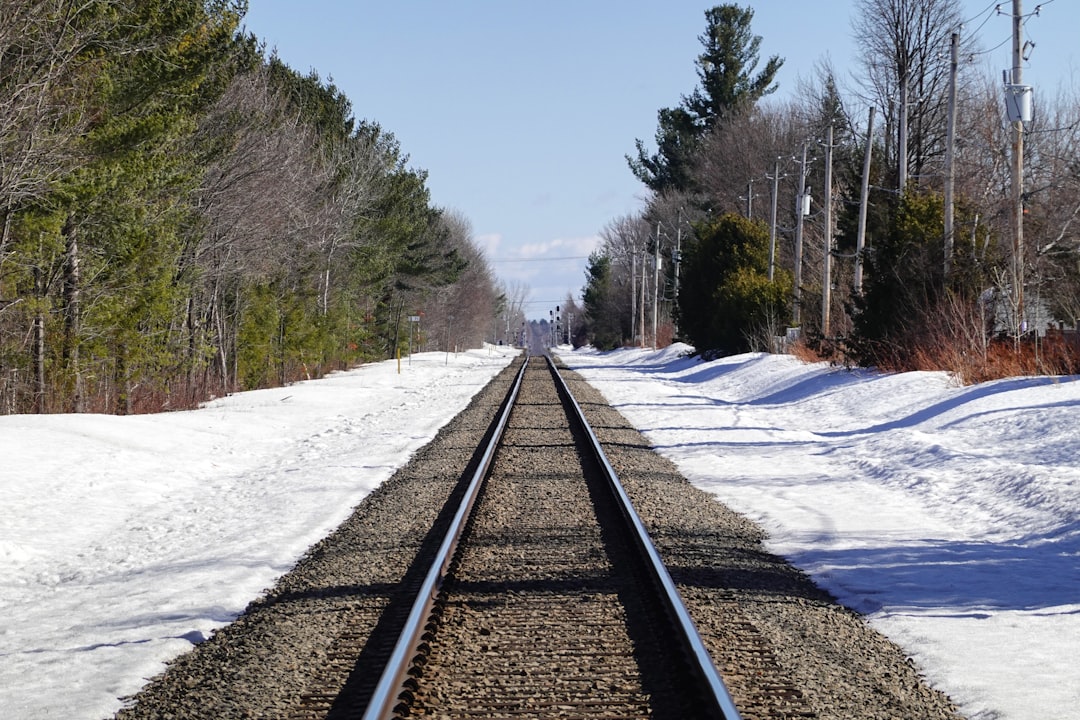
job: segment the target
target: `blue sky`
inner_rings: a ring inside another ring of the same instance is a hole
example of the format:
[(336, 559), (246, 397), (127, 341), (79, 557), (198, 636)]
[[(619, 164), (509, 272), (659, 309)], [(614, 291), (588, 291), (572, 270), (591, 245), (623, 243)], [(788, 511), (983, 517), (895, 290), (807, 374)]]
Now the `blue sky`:
[[(704, 10), (718, 3), (682, 0), (546, 0), (542, 3), (509, 0), (306, 0), (252, 0), (244, 25), (298, 71), (314, 70), (333, 81), (351, 99), (356, 117), (375, 121), (398, 138), (413, 167), (427, 169), (434, 204), (459, 211), (471, 221), (475, 236), (502, 281), (531, 287), (527, 316), (540, 319), (571, 292), (577, 297), (584, 283), (585, 258), (597, 245), (599, 232), (608, 222), (641, 209), (647, 191), (630, 173), (624, 156), (634, 151), (634, 138), (653, 141), (658, 108), (675, 106), (697, 83), (694, 61), (701, 48), (697, 39), (705, 27)], [(840, 76), (855, 72), (850, 26), (852, 2), (841, 0), (743, 2), (756, 10), (752, 30), (762, 37), (761, 60), (778, 53), (786, 61), (778, 76), (781, 94), (795, 90), (798, 78), (812, 76), (815, 64), (828, 56)], [(1080, 30), (1080, 4), (1076, 0), (1024, 1), (1025, 12), (1044, 6), (1026, 25), (1026, 35), (1037, 44), (1025, 69), (1025, 83), (1054, 90), (1074, 66)], [(1005, 41), (983, 59), (997, 73), (1010, 65), (1010, 17), (994, 14), (994, 5), (1011, 14), (1011, 1), (963, 0), (962, 5), (987, 50)]]

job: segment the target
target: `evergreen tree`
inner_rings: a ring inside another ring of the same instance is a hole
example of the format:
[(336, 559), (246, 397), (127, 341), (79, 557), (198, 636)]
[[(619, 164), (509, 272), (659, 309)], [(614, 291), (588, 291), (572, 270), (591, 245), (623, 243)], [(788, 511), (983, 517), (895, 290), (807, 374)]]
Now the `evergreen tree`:
[(405, 320), (404, 307), (414, 297), (423, 296), (433, 289), (457, 282), (467, 263), (449, 240), (449, 233), (441, 221), (441, 212), (431, 205), (425, 172), (408, 169), (400, 165), (388, 178), (388, 190), (378, 207), (372, 229), (381, 239), (379, 253), (385, 270), (379, 279), (383, 292), (377, 311), (377, 321), (382, 330), (386, 357), (393, 357), (406, 336), (401, 327)]
[[(18, 102), (0, 105), (0, 150), (32, 148), (0, 174), (0, 377), (19, 382), (1, 386), (12, 409), (126, 411), (190, 405), (215, 392), (274, 384), (314, 376), (395, 350), (407, 335), (398, 332), (404, 307), (419, 311), (424, 301), (458, 297), (458, 319), (469, 324), (468, 342), (478, 342), (490, 328), (497, 294), (482, 255), (450, 231), (443, 211), (431, 205), (424, 171), (410, 168), (395, 139), (374, 123), (355, 121), (348, 98), (314, 73), (300, 75), (275, 58), (266, 59), (254, 38), (238, 33), (244, 0), (178, 0), (164, 4), (107, 0), (34, 0), (16, 14), (0, 14), (0, 87)], [(435, 292), (465, 281), (463, 292)]]
[(58, 197), (67, 197), (68, 228), (81, 234), (80, 253), (95, 264), (82, 274), (95, 280), (87, 290), (94, 302), (86, 302), (87, 335), (96, 341), (95, 356), (110, 357), (117, 411), (130, 412), (134, 407), (129, 388), (159, 389), (160, 380), (174, 364), (177, 336), (171, 331), (187, 290), (175, 282), (183, 236), (191, 226), (194, 211), (188, 202), (202, 172), (188, 142), (199, 116), (224, 88), (229, 72), (228, 63), (243, 7), (227, 0), (170, 2), (165, 4), (139, 3), (117, 6), (116, 46), (132, 48), (130, 52), (110, 52), (102, 58), (96, 107), (86, 109), (94, 117), (86, 137), (86, 153), (92, 160), (58, 187)]
[(753, 74), (757, 66), (761, 37), (752, 34), (750, 27), (754, 12), (751, 8), (741, 8), (733, 4), (726, 4), (706, 10), (707, 32), (698, 38), (705, 50), (697, 60), (700, 85), (689, 97), (683, 99), (683, 105), (694, 119), (696, 125), (707, 131), (749, 105), (755, 104), (763, 97), (775, 91), (774, 77), (784, 62), (779, 56), (771, 57), (759, 74)]
[(678, 313), (680, 329), (699, 351), (707, 353), (735, 354), (753, 349), (754, 339), (765, 334), (772, 335), (774, 330), (788, 323), (792, 282), (789, 273), (777, 270), (771, 283), (768, 279), (769, 234), (764, 225), (733, 214), (726, 214), (717, 219), (695, 227), (696, 240), (689, 243), (685, 253), (679, 293)]
[[(126, 389), (138, 383), (150, 390), (157, 383), (148, 380), (170, 366), (171, 329), (182, 293), (173, 281), (182, 236), (192, 225), (188, 194), (196, 185), (200, 169), (186, 147), (198, 115), (224, 85), (222, 80), (241, 12), (233, 2), (188, 0), (163, 6), (145, 3), (83, 3), (67, 20), (96, 38), (79, 49), (81, 74), (71, 79), (68, 118), (82, 130), (76, 142), (60, 151), (77, 158), (68, 171), (53, 179), (46, 192), (12, 210), (32, 225), (43, 223), (53, 237), (38, 243), (26, 261), (43, 272), (38, 286), (41, 299), (63, 322), (54, 334), (58, 342), (34, 344), (32, 366), (49, 370), (56, 398), (48, 409), (84, 410), (84, 377), (93, 369), (99, 393), (112, 396), (115, 410), (130, 411), (133, 405)], [(39, 397), (36, 408), (45, 410), (44, 398)]]
[(587, 334), (591, 342), (598, 350), (609, 350), (619, 347), (623, 337), (619, 320), (618, 306), (613, 296), (613, 286), (610, 256), (600, 253), (594, 253), (589, 256), (587, 270), (587, 282), (583, 292), (583, 300), (587, 321)]
[[(968, 308), (974, 317), (987, 310), (984, 331), (993, 331), (993, 308), (978, 310), (979, 299), (984, 290), (994, 287), (993, 266), (1008, 266), (1006, 258), (992, 255), (976, 259), (969, 244), (958, 244), (948, 283), (944, 279), (942, 226), (943, 202), (941, 195), (929, 192), (909, 192), (901, 198), (883, 236), (867, 254), (864, 293), (854, 301), (854, 329), (850, 344), (855, 357), (862, 364), (901, 368), (918, 367), (917, 358), (946, 338), (960, 346), (963, 339), (958, 335), (957, 318), (946, 316), (958, 308)], [(958, 218), (966, 224), (975, 225), (976, 221), (962, 204), (958, 209)], [(984, 322), (975, 320), (973, 326), (977, 328)]]
[(650, 154), (641, 140), (636, 140), (636, 157), (626, 157), (634, 175), (656, 193), (691, 190), (691, 167), (695, 153), (703, 136), (735, 113), (754, 105), (761, 98), (775, 90), (774, 78), (784, 61), (776, 55), (770, 58), (761, 72), (754, 75), (761, 39), (749, 30), (754, 10), (726, 3), (706, 11), (707, 28), (699, 40), (705, 49), (696, 62), (700, 85), (674, 109), (665, 108), (658, 111), (657, 152)]

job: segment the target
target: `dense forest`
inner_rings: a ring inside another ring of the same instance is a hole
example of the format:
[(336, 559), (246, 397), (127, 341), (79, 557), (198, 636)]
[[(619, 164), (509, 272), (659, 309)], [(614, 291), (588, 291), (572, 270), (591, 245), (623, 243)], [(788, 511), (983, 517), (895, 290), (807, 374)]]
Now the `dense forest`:
[[(844, 88), (833, 67), (823, 61), (786, 102), (771, 98), (783, 57), (759, 58), (761, 38), (752, 32), (753, 10), (730, 3), (707, 9), (697, 64), (699, 84), (674, 107), (659, 109), (655, 144), (639, 141), (627, 164), (652, 193), (641, 213), (615, 219), (602, 231), (603, 245), (590, 259), (583, 296), (587, 324), (575, 330), (575, 341), (603, 347), (658, 344), (682, 337), (707, 354), (798, 348), (840, 362), (900, 369), (929, 368), (953, 370), (966, 382), (1003, 374), (1076, 371), (1076, 330), (1080, 315), (1080, 172), (1080, 101), (1040, 88), (1030, 118), (1008, 116), (1006, 100), (1031, 99), (1015, 67), (1005, 85), (984, 70), (977, 40), (963, 36), (959, 0), (856, 0), (849, 27), (862, 51), (860, 68), (844, 68), (854, 85)], [(1014, 32), (1016, 65), (1021, 65), (1022, 29), (1031, 16), (1013, 18), (1004, 2), (975, 19), (976, 25), (998, 19)]]
[(355, 120), (350, 101), (331, 83), (288, 67), (243, 30), (243, 0), (174, 0), (165, 4), (131, 0), (0, 0), (0, 412), (140, 412), (187, 407), (216, 394), (283, 383), (416, 349), (452, 349), (498, 339), (499, 328), (522, 320), (475, 244), (468, 221), (454, 211), (432, 206), (424, 171), (414, 168), (392, 134), (373, 122)]
[[(189, 407), (213, 395), (289, 382), (416, 349), (446, 350), (520, 338), (525, 290), (501, 287), (461, 214), (432, 204), (423, 169), (415, 168), (388, 128), (355, 118), (350, 100), (328, 80), (291, 69), (244, 30), (245, 0), (0, 0), (0, 412), (140, 412)], [(977, 39), (962, 36), (959, 0), (856, 0), (849, 25), (864, 53), (849, 88), (825, 62), (783, 103), (772, 98), (783, 57), (760, 58), (751, 9), (728, 3), (706, 10), (696, 87), (658, 115), (654, 144), (638, 140), (627, 165), (651, 194), (642, 212), (610, 221), (587, 270), (581, 305), (567, 297), (548, 335), (605, 348), (686, 339), (705, 354), (800, 348), (847, 364), (951, 369), (968, 381), (1013, 372), (1073, 372), (1080, 307), (1080, 101), (1064, 93), (1037, 92), (1030, 119), (1010, 120), (1004, 99), (1024, 97), (1021, 83), (1003, 84), (983, 68)]]

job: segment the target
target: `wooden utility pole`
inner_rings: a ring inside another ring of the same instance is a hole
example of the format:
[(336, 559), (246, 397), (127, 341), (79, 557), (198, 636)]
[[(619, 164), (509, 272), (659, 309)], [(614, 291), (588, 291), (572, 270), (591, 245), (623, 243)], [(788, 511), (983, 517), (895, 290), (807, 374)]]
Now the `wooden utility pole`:
[(824, 187), (824, 236), (822, 310), (821, 330), (824, 338), (829, 338), (831, 315), (831, 268), (832, 246), (832, 165), (833, 143), (833, 127), (831, 123), (827, 130)]
[(869, 109), (866, 143), (862, 173), (862, 179), (858, 222), (856, 251), (854, 275), (854, 288), (856, 293), (861, 293), (863, 280), (863, 260), (865, 245), (866, 226), (868, 207), (869, 179), (870, 175), (875, 109), (872, 105)]
[(676, 231), (676, 241), (675, 248), (672, 254), (673, 270), (673, 298), (676, 303), (678, 302), (680, 266), (681, 260), (681, 247), (682, 207), (678, 212), (678, 219)]
[(945, 154), (944, 219), (944, 276), (947, 282), (950, 275), (954, 241), (954, 195), (955, 173), (954, 161), (956, 117), (957, 113), (957, 89), (959, 33), (955, 32), (951, 34), (951, 49), (950, 72), (947, 119), (947, 130)]
[(647, 250), (643, 249), (642, 258), (642, 264), (639, 311), (639, 347), (645, 348), (645, 315), (646, 283)]
[[(1022, 334), (1024, 330), (1024, 257), (1025, 251), (1023, 233), (1023, 163), (1024, 127), (1022, 118), (1013, 122), (1013, 145), (1011, 199), (1014, 240), (1013, 255), (1013, 278), (1018, 334)], [(1013, 86), (1022, 86), (1022, 34), (1023, 30), (1022, 17), (1022, 0), (1013, 0), (1013, 63), (1011, 81)]]
[(770, 238), (768, 273), (768, 281), (771, 283), (774, 279), (775, 258), (777, 213), (778, 181), (780, 176), (779, 171), (779, 157), (774, 162), (774, 173), (770, 178), (773, 182), (771, 205)]
[(635, 248), (631, 254), (632, 265), (631, 280), (631, 328), (632, 342), (636, 338), (636, 334), (635, 330), (637, 326), (637, 254)]
[(661, 225), (658, 220), (656, 234), (656, 242), (654, 250), (654, 273), (653, 296), (652, 331), (652, 346), (655, 350), (658, 345), (657, 335), (658, 329), (658, 310), (660, 299), (659, 275), (661, 262), (660, 257)]
[(898, 192), (902, 197), (905, 193), (908, 180), (908, 133), (909, 77), (910, 69), (905, 64), (899, 76), (899, 92), (900, 96), (898, 126), (898, 158), (897, 162), (898, 178)]
[(799, 179), (799, 187), (797, 197), (795, 241), (793, 304), (793, 325), (798, 328), (801, 324), (801, 297), (804, 209), (806, 185), (807, 142), (803, 142)]

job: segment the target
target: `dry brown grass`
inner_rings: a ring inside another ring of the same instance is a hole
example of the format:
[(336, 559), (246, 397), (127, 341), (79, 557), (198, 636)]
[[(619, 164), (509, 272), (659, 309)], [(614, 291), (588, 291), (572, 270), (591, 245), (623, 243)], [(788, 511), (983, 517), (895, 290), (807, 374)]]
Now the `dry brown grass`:
[(832, 360), (832, 358), (821, 352), (819, 346), (811, 346), (801, 339), (790, 346), (789, 353), (805, 363), (813, 363)]
[(943, 370), (951, 372), (962, 384), (973, 384), (1008, 377), (1043, 375), (1064, 375), (1075, 374), (1080, 366), (1080, 359), (1075, 350), (1060, 342), (1056, 343), (1044, 339), (1025, 339), (1018, 343), (1012, 340), (995, 340), (980, 352), (967, 352), (955, 347), (920, 348), (914, 353), (912, 370)]
[[(932, 319), (915, 324), (891, 345), (880, 345), (875, 348), (874, 365), (882, 370), (892, 372), (921, 371), (945, 371), (951, 373), (958, 383), (965, 385), (1009, 377), (1044, 375), (1068, 375), (1080, 373), (1080, 338), (1077, 334), (1051, 330), (1043, 337), (1036, 338), (1032, 333), (1020, 338), (998, 337), (987, 341), (984, 320), (977, 307), (967, 305), (953, 297), (948, 297), (928, 316)], [(825, 361), (848, 366), (857, 364), (841, 344), (819, 341), (811, 342), (801, 341), (792, 347), (791, 354), (807, 362)]]
[(1080, 372), (1080, 348), (1053, 338), (1038, 338), (1030, 337), (1017, 342), (1013, 339), (996, 339), (986, 344), (977, 346), (956, 342), (949, 342), (941, 338), (931, 338), (900, 351), (886, 355), (878, 365), (880, 369), (893, 372), (920, 371), (943, 371), (951, 373), (959, 384), (968, 385), (1009, 377), (1048, 375), (1070, 375)]
[[(960, 384), (969, 385), (1007, 377), (1080, 374), (1080, 353), (1077, 348), (1050, 338), (1040, 338), (1037, 347), (1033, 340), (1026, 340), (1018, 345), (1008, 340), (997, 340), (989, 344), (984, 351), (941, 343), (922, 345), (891, 353), (883, 353), (875, 367), (886, 372), (943, 371), (951, 373)], [(835, 365), (854, 366), (854, 362), (840, 351), (830, 348), (812, 347), (801, 341), (791, 346), (789, 353), (806, 363), (829, 362)]]

